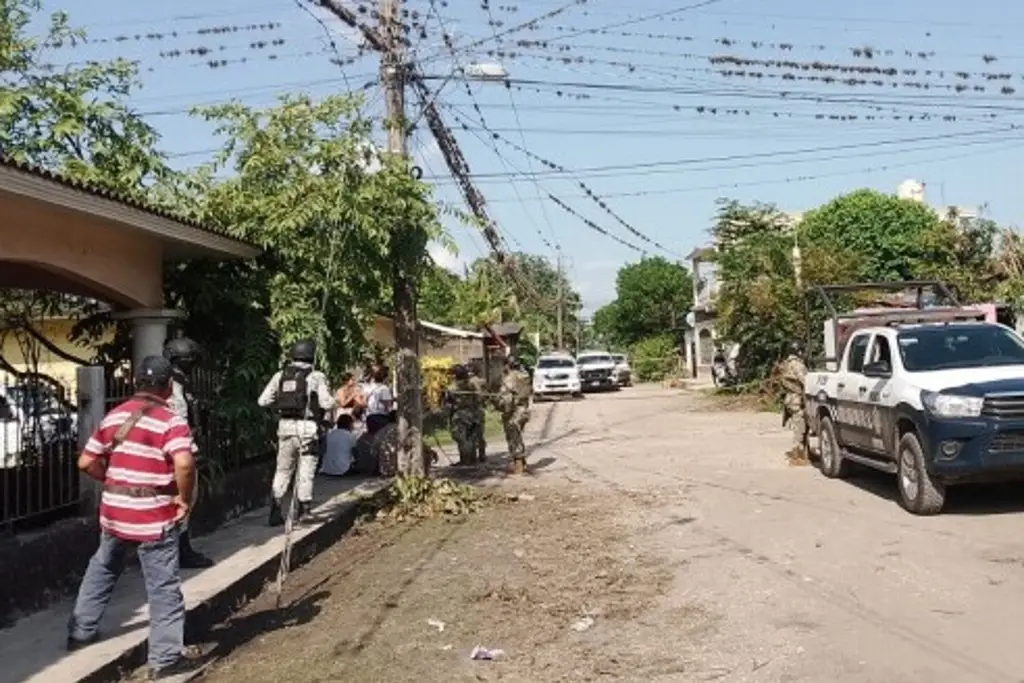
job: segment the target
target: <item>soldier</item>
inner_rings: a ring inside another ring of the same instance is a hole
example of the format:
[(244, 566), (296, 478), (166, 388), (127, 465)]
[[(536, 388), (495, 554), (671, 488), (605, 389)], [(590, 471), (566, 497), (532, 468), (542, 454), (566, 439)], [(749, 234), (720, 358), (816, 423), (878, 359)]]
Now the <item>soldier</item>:
[(486, 382), (482, 375), (481, 363), (473, 362), (469, 368), (470, 377), (469, 381), (474, 390), (478, 392), (481, 397), (478, 408), (478, 419), (479, 429), (477, 432), (478, 439), (476, 457), (476, 461), (482, 463), (486, 461), (486, 439), (485, 435), (486, 419), (486, 398), (488, 394)]
[(523, 430), (530, 417), (530, 400), (532, 393), (532, 384), (529, 376), (522, 368), (517, 358), (510, 355), (506, 361), (506, 367), (497, 401), (501, 415), (502, 424), (511, 458), (511, 474), (524, 474), (526, 465), (526, 451), (523, 439)]
[(802, 346), (794, 341), (790, 348), (790, 354), (781, 364), (778, 370), (780, 382), (784, 390), (783, 405), (783, 426), (789, 425), (793, 438), (793, 444), (787, 455), (791, 463), (800, 464), (810, 461), (807, 445), (808, 429), (804, 405), (804, 380), (807, 374), (807, 368), (801, 356)]
[(272, 485), (272, 500), (268, 520), (269, 526), (281, 526), (285, 521), (282, 512), (282, 500), (287, 492), (297, 466), (298, 476), (294, 494), (298, 501), (298, 519), (303, 519), (310, 514), (315, 474), (318, 462), (317, 446), (325, 413), (334, 409), (335, 405), (326, 376), (312, 367), (317, 347), (311, 339), (295, 342), (290, 351), (291, 361), (271, 378), (257, 401), (261, 407), (276, 407), (279, 416), (277, 465)]
[[(170, 362), (172, 369), (172, 393), (168, 406), (179, 416), (186, 419), (193, 435), (192, 451), (195, 459), (199, 460), (199, 448), (196, 442), (200, 440), (203, 433), (198, 402), (192, 386), (191, 373), (199, 359), (200, 347), (194, 340), (179, 334), (176, 338), (168, 341), (163, 350), (164, 357)], [(180, 563), (181, 569), (203, 569), (211, 567), (215, 564), (212, 559), (197, 551), (190, 545), (189, 520), (193, 507), (188, 515), (181, 520), (179, 528)], [(192, 494), (193, 506), (199, 495), (199, 475), (194, 478), (194, 488)]]
[(453, 369), (454, 381), (445, 392), (445, 404), (448, 411), (451, 434), (457, 445), (459, 453), (459, 465), (475, 465), (481, 439), (480, 434), (484, 428), (480, 420), (482, 412), (482, 397), (471, 382), (468, 369), (462, 365), (456, 365)]

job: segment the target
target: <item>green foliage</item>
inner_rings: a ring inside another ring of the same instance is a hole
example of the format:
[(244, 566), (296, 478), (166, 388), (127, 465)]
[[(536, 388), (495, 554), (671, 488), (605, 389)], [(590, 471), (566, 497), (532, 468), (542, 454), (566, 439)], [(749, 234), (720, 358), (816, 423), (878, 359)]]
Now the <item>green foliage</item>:
[(646, 257), (638, 262), (626, 265), (619, 270), (616, 279), (616, 297), (614, 301), (595, 312), (594, 321), (595, 331), (611, 345), (629, 347), (646, 338), (674, 333), (692, 306), (693, 300), (693, 286), (691, 274), (684, 266), (661, 257)]
[(457, 302), (463, 282), (460, 277), (433, 263), (425, 267), (419, 284), (418, 314), (420, 319), (444, 325), (456, 325), (460, 323)]
[[(717, 243), (721, 235), (727, 236), (719, 248), (716, 261), (719, 286), (716, 304), (718, 333), (724, 340), (741, 345), (737, 366), (744, 382), (767, 379), (773, 365), (783, 356), (792, 341), (814, 338), (820, 326), (816, 317), (808, 324), (804, 294), (798, 285), (792, 259), (793, 239), (792, 228), (784, 228), (786, 215), (761, 203), (751, 209), (749, 222), (744, 220), (742, 208), (733, 202), (721, 202), (719, 214), (711, 232)], [(808, 244), (801, 238), (801, 276), (804, 283), (844, 282), (856, 279), (858, 275), (852, 266), (853, 258), (839, 247), (829, 248), (816, 244)]]
[(805, 215), (799, 226), (801, 246), (805, 244), (839, 249), (856, 260), (857, 277), (869, 282), (899, 281), (912, 279), (921, 273), (923, 264), (944, 260), (947, 255), (940, 240), (936, 239), (942, 227), (941, 221), (931, 208), (921, 203), (868, 189), (862, 189), (836, 198)]
[(487, 324), (514, 322), (521, 324), (527, 333), (539, 332), (542, 346), (552, 346), (556, 343), (557, 322), (556, 303), (561, 289), (565, 300), (563, 328), (567, 345), (575, 345), (577, 318), (581, 302), (579, 294), (572, 289), (571, 284), (549, 261), (538, 255), (522, 253), (510, 254), (523, 281), (529, 283), (534, 296), (526, 296), (518, 285), (512, 281), (502, 267), (491, 259), (481, 258), (470, 264), (464, 277), (458, 277), (436, 266), (427, 269), (420, 281), (419, 311), (422, 318), (433, 322), (477, 328)]
[(30, 25), (43, 8), (41, 0), (0, 0), (0, 150), (16, 160), (61, 173), (73, 179), (94, 184), (135, 197), (145, 197), (149, 185), (169, 176), (171, 172), (164, 162), (164, 156), (155, 150), (159, 135), (127, 104), (127, 97), (137, 85), (137, 67), (132, 61), (120, 59), (109, 62), (87, 62), (54, 69), (46, 60), (58, 48), (79, 43), (85, 39), (84, 32), (71, 27), (64, 11), (51, 13), (43, 37), (29, 35)]
[(671, 374), (676, 367), (678, 360), (677, 348), (675, 336), (671, 334), (663, 334), (644, 339), (635, 344), (631, 350), (631, 366), (637, 380), (642, 381), (661, 381)]

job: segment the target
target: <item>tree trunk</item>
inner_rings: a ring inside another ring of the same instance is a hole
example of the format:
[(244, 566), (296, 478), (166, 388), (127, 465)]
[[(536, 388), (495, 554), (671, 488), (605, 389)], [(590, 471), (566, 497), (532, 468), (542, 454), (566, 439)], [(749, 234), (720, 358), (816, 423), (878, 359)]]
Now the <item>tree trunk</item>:
[(394, 310), (394, 330), (397, 355), (395, 370), (397, 389), (398, 445), (398, 475), (403, 476), (425, 476), (429, 471), (423, 456), (422, 439), (422, 396), (418, 350), (418, 336), (415, 301), (415, 276), (402, 266), (403, 259), (396, 259), (393, 300)]

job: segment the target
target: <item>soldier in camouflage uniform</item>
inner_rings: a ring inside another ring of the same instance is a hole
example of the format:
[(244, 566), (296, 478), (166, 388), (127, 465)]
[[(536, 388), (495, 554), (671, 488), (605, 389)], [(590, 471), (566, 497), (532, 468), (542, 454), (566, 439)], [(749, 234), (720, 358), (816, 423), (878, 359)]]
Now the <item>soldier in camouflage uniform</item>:
[(451, 434), (457, 445), (459, 453), (459, 465), (470, 465), (475, 464), (483, 427), (481, 420), (483, 396), (476, 390), (471, 382), (468, 369), (462, 365), (456, 365), (453, 370), (454, 380), (445, 393), (445, 403), (448, 413)]
[(476, 455), (476, 461), (482, 463), (486, 461), (486, 439), (485, 435), (486, 419), (486, 399), (488, 394), (486, 382), (482, 375), (482, 371), (481, 364), (475, 362), (470, 365), (469, 370), (470, 377), (469, 381), (474, 390), (478, 392), (481, 397), (479, 404), (478, 417), (478, 422), (480, 426), (477, 432), (478, 439)]
[(526, 466), (526, 451), (523, 439), (523, 430), (530, 417), (530, 401), (532, 394), (532, 383), (529, 376), (514, 356), (509, 356), (506, 362), (506, 367), (497, 401), (501, 416), (502, 424), (511, 458), (511, 474), (524, 474)]
[(804, 380), (807, 374), (807, 368), (801, 356), (802, 348), (798, 343), (792, 343), (789, 356), (780, 365), (778, 369), (779, 380), (784, 390), (783, 405), (783, 426), (789, 425), (793, 438), (792, 448), (786, 453), (792, 463), (805, 463), (809, 461), (808, 442), (808, 428), (805, 411)]

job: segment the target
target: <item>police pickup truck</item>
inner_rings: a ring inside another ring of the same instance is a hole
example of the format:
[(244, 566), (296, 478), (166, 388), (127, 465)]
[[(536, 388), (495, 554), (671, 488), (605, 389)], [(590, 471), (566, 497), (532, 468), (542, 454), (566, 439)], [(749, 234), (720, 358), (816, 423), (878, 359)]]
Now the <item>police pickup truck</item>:
[(808, 373), (805, 382), (806, 410), (811, 433), (818, 436), (821, 472), (828, 478), (842, 478), (852, 462), (896, 475), (899, 498), (905, 510), (924, 516), (941, 512), (949, 484), (1002, 481), (1024, 478), (1024, 341), (1012, 329), (988, 319), (983, 310), (956, 306), (918, 306), (911, 310), (869, 309), (839, 317), (832, 308), (832, 320), (826, 322), (825, 353), (834, 352), (828, 369)]

